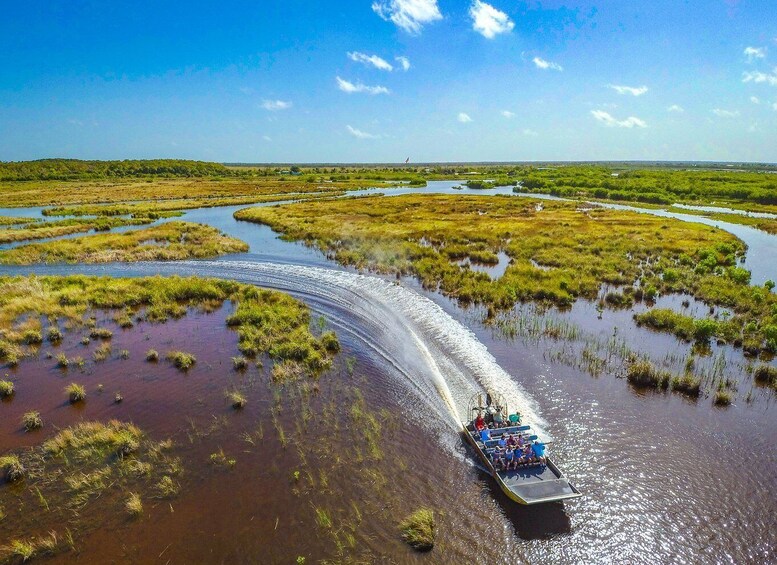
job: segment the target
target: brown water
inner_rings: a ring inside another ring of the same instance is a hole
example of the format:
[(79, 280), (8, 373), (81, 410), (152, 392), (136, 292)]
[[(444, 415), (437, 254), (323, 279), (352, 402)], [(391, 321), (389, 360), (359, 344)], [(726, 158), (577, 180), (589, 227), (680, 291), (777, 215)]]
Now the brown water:
[[(80, 268), (76, 270), (130, 277), (158, 272), (220, 276), (286, 290), (303, 299), (338, 332), (344, 347), (335, 371), (320, 378), (318, 394), (297, 385), (276, 391), (258, 370), (241, 375), (230, 369), (236, 338), (222, 327), (229, 306), (212, 314), (198, 314), (160, 326), (140, 325), (129, 332), (116, 331), (112, 350), (130, 349), (130, 360), (107, 360), (89, 374), (61, 373), (50, 359), (21, 365), (14, 377), (19, 391), (13, 400), (0, 405), (0, 452), (42, 440), (54, 428), (82, 419), (129, 418), (157, 439), (172, 436), (185, 468), (181, 494), (171, 501), (146, 500), (146, 516), (138, 523), (128, 521), (112, 507), (94, 511), (100, 527), (76, 541), (79, 552), (57, 555), (56, 562), (293, 563), (301, 555), (309, 562), (330, 561), (468, 563), (762, 563), (774, 561), (777, 550), (777, 424), (773, 393), (759, 388), (749, 403), (743, 399), (751, 382), (744, 375), (733, 407), (716, 409), (708, 398), (690, 400), (678, 395), (636, 392), (609, 367), (597, 377), (565, 362), (562, 349), (578, 355), (583, 342), (526, 336), (509, 339), (480, 324), (480, 309), (462, 310), (443, 297), (422, 291), (412, 280), (398, 284), (336, 268), (311, 249), (278, 241), (267, 228), (238, 223), (221, 214), (215, 225), (252, 242), (252, 253), (221, 261)], [(456, 428), (470, 395), (484, 388), (500, 391), (554, 441), (550, 448), (559, 465), (586, 496), (565, 504), (526, 509), (510, 503), (476, 467)], [(528, 312), (577, 325), (586, 333), (607, 339), (614, 329), (627, 344), (658, 359), (669, 355), (682, 362), (690, 345), (633, 325), (630, 311), (605, 310), (600, 320), (594, 304), (581, 302), (568, 312)], [(399, 539), (395, 522), (421, 504), (438, 510), (438, 544), (429, 555), (414, 555)], [(181, 348), (196, 353), (199, 362), (188, 374), (142, 361), (150, 342), (159, 350)], [(379, 460), (367, 455), (364, 427), (348, 416), (353, 406), (362, 406), (356, 389), (364, 396), (364, 408), (381, 423)], [(81, 410), (66, 405), (62, 387), (73, 379), (88, 385), (89, 398)], [(23, 434), (17, 425), (22, 411), (39, 408), (48, 426), (35, 434)], [(245, 390), (250, 402), (243, 412), (233, 412), (222, 396), (231, 385)], [(238, 461), (232, 470), (210, 465), (209, 455), (220, 449)], [(742, 352), (715, 346), (708, 359), (724, 354), (734, 374)], [(318, 524), (316, 507), (332, 518), (332, 527)], [(288, 439), (284, 449), (273, 419), (273, 410)], [(82, 345), (64, 343), (69, 355), (84, 355)], [(120, 388), (126, 400), (119, 406), (112, 404), (113, 391)], [(309, 409), (313, 416), (305, 425), (298, 416)], [(0, 521), (0, 540), (12, 528)], [(39, 272), (64, 272), (64, 267), (46, 267)], [(356, 359), (352, 375), (346, 359)]]

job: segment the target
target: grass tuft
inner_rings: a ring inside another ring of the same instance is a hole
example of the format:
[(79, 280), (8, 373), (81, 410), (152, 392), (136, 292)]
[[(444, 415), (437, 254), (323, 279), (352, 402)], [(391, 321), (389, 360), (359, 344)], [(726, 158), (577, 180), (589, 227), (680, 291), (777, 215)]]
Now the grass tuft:
[(38, 411), (29, 411), (24, 414), (22, 418), (22, 423), (26, 431), (31, 431), (39, 429), (43, 427), (43, 421), (41, 416)]
[(240, 409), (244, 408), (247, 404), (247, 399), (244, 394), (238, 391), (230, 391), (226, 393), (226, 396), (229, 401), (234, 409)]
[(435, 531), (435, 523), (434, 514), (432, 510), (425, 508), (421, 508), (410, 515), (399, 524), (403, 540), (414, 549), (418, 551), (429, 551), (434, 547)]
[(760, 384), (777, 388), (777, 368), (769, 365), (760, 365), (755, 370), (753, 374), (756, 382)]
[(714, 404), (717, 406), (728, 406), (733, 402), (733, 397), (731, 393), (725, 390), (718, 390), (715, 395), (714, 400)]
[(149, 362), (157, 362), (159, 359), (159, 354), (156, 350), (152, 349), (149, 349), (146, 353), (145, 359)]
[(8, 455), (6, 456), (0, 456), (0, 470), (5, 477), (6, 481), (11, 482), (16, 482), (24, 478), (26, 471), (19, 457), (15, 455)]
[(14, 383), (10, 381), (4, 380), (0, 380), (0, 398), (7, 398), (13, 395), (15, 391)]
[(65, 390), (71, 404), (74, 404), (85, 400), (86, 396), (86, 391), (83, 385), (80, 385), (76, 383), (72, 383), (66, 387)]
[(167, 353), (166, 358), (172, 362), (175, 367), (182, 371), (188, 371), (196, 362), (195, 356), (189, 353), (178, 351), (171, 351)]
[(626, 377), (629, 383), (636, 387), (641, 388), (666, 389), (669, 384), (669, 379), (667, 374), (659, 371), (648, 361), (642, 361), (634, 362), (628, 367)]
[(143, 511), (143, 506), (141, 498), (139, 494), (135, 493), (130, 493), (129, 497), (125, 504), (125, 507), (128, 513), (133, 517), (138, 517), (142, 515)]

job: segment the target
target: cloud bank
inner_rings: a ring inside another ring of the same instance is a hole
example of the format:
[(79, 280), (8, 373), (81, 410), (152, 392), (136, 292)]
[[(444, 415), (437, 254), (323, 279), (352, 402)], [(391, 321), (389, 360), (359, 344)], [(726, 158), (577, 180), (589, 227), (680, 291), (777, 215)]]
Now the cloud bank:
[(384, 20), (392, 22), (400, 28), (411, 34), (419, 34), (424, 25), (443, 19), (436, 0), (376, 0), (372, 5), (372, 10)]

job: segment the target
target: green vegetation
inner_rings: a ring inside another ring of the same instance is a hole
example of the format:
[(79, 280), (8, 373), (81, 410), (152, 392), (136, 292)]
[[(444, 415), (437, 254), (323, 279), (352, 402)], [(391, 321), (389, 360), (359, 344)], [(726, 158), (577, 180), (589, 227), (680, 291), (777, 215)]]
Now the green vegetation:
[(6, 380), (0, 380), (0, 399), (11, 397), (14, 393), (15, 390), (13, 382)]
[(433, 511), (425, 508), (421, 508), (411, 514), (399, 524), (403, 540), (414, 549), (418, 551), (428, 551), (432, 549), (434, 545), (435, 533), (435, 521)]
[(639, 361), (630, 365), (627, 370), (626, 377), (629, 383), (640, 388), (667, 389), (670, 383), (670, 376), (664, 372), (657, 371), (649, 361)]
[(777, 389), (777, 368), (769, 365), (759, 365), (754, 371), (753, 375), (756, 382), (763, 385), (770, 386)]
[(175, 367), (184, 372), (189, 370), (196, 362), (195, 356), (189, 353), (178, 351), (171, 351), (167, 353), (166, 358), (173, 363)]
[(6, 250), (0, 251), (0, 264), (67, 263), (99, 263), (121, 261), (146, 261), (155, 260), (164, 261), (213, 257), (225, 254), (247, 251), (248, 246), (239, 240), (229, 237), (212, 227), (185, 222), (176, 221), (138, 230), (117, 234), (103, 234), (53, 241), (45, 243), (29, 244)]
[(732, 394), (728, 391), (722, 389), (717, 391), (714, 397), (714, 404), (717, 406), (727, 406), (731, 404), (733, 400)]
[(149, 349), (151, 350), (148, 350), (145, 357), (146, 361), (151, 362), (157, 362), (159, 359), (159, 353), (155, 350), (153, 349)]
[(183, 177), (230, 176), (231, 170), (220, 164), (197, 161), (176, 160), (170, 159), (106, 161), (87, 161), (71, 159), (44, 159), (35, 161), (0, 163), (0, 180), (60, 180), (118, 178), (151, 176), (156, 177)]
[[(619, 307), (643, 298), (652, 300), (660, 293), (687, 293), (708, 304), (731, 309), (734, 314), (727, 320), (695, 319), (666, 310), (651, 311), (638, 317), (638, 322), (689, 339), (705, 342), (714, 337), (744, 347), (747, 354), (777, 350), (777, 296), (767, 288), (749, 286), (749, 273), (737, 265), (745, 246), (736, 238), (715, 228), (623, 211), (600, 209), (579, 209), (575, 202), (543, 202), (495, 196), (408, 196), (386, 198), (374, 197), (300, 203), (281, 207), (243, 209), (234, 215), (239, 219), (263, 223), (282, 233), (284, 238), (315, 246), (340, 263), (379, 272), (416, 276), (427, 289), (438, 290), (464, 304), (473, 302), (487, 305), (492, 311), (514, 307), (517, 302), (533, 300), (567, 307), (580, 297), (595, 301), (603, 284), (622, 286), (624, 291), (605, 298), (605, 304)], [(494, 281), (488, 274), (470, 269), (462, 260), (492, 263), (500, 251), (511, 259), (503, 275)]]
[(701, 380), (693, 375), (686, 374), (682, 377), (675, 377), (671, 379), (672, 389), (688, 396), (696, 398), (700, 395), (701, 389)]
[(232, 407), (236, 409), (240, 409), (244, 408), (247, 404), (247, 399), (244, 394), (238, 391), (228, 391), (226, 394), (227, 399), (230, 403)]
[(86, 392), (85, 387), (76, 383), (72, 383), (65, 388), (65, 392), (67, 395), (71, 404), (74, 404), (85, 400), (86, 396)]
[(24, 414), (22, 418), (22, 423), (26, 431), (31, 431), (39, 429), (43, 427), (43, 421), (41, 416), (39, 412), (35, 411), (29, 411)]
[(139, 494), (131, 492), (125, 504), (125, 507), (130, 516), (134, 517), (138, 517), (143, 514), (143, 507), (142, 500)]
[(233, 368), (238, 371), (242, 371), (248, 368), (249, 360), (242, 356), (237, 356), (232, 358)]
[(24, 478), (26, 472), (23, 464), (17, 455), (6, 455), (4, 456), (0, 456), (0, 471), (7, 482), (16, 482)]
[[(337, 348), (335, 335), (326, 331), (319, 339), (311, 333), (309, 311), (305, 305), (285, 294), (225, 280), (171, 277), (132, 278), (122, 279), (79, 276), (63, 277), (0, 277), (0, 361), (13, 365), (37, 351), (25, 341), (30, 330), (40, 330), (41, 318), (58, 321), (63, 328), (76, 331), (87, 327), (95, 337), (110, 338), (110, 329), (96, 327), (92, 313), (102, 310), (126, 312), (130, 308), (133, 318), (150, 323), (161, 323), (169, 319), (184, 317), (189, 308), (212, 309), (230, 300), (234, 308), (226, 323), (238, 333), (240, 351), (246, 356), (268, 355), (279, 364), (288, 362), (286, 369), (295, 376), (319, 373), (329, 367)], [(92, 353), (95, 361), (106, 359), (111, 352), (110, 343), (105, 343)], [(157, 360), (159, 355), (154, 349), (145, 354), (148, 360)]]
[(28, 224), (12, 229), (0, 229), (0, 244), (31, 240), (61, 237), (67, 235), (92, 231), (102, 232), (109, 231), (115, 227), (134, 226), (152, 223), (154, 218), (146, 217), (136, 217), (134, 218), (109, 218), (83, 219), (70, 219), (52, 222), (40, 222)]

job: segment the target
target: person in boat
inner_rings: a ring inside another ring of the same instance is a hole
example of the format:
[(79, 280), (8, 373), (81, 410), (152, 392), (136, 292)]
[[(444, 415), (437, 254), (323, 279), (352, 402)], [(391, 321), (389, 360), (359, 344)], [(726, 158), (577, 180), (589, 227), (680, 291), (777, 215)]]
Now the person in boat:
[(544, 462), (545, 458), (544, 456), (545, 450), (545, 445), (541, 442), (539, 440), (535, 440), (531, 447), (533, 452), (534, 456), (538, 462)]
[(498, 447), (502, 450), (506, 449), (507, 447), (507, 441), (505, 438), (504, 434), (499, 437), (498, 442)]
[(523, 434), (517, 434), (516, 444), (519, 448), (523, 449), (525, 445), (524, 437)]
[(492, 456), (494, 463), (494, 465), (497, 470), (501, 470), (505, 468), (504, 449), (498, 445), (497, 445), (494, 451)]
[(511, 469), (514, 463), (514, 451), (512, 447), (508, 445), (508, 446), (504, 453), (505, 462), (505, 466), (506, 470)]
[(482, 415), (482, 413), (478, 412), (478, 414), (475, 420), (474, 424), (476, 431), (480, 431), (487, 428), (486, 422), (485, 421)]
[(485, 444), (487, 441), (491, 439), (491, 434), (489, 429), (487, 428), (486, 428), (481, 430), (480, 429), (479, 433), (481, 441)]
[(509, 436), (507, 440), (507, 444), (512, 447), (514, 448), (518, 446), (518, 441), (516, 438), (516, 434), (512, 433), (514, 434), (509, 434)]
[(505, 423), (505, 419), (502, 413), (501, 407), (498, 407), (494, 415), (493, 419), (494, 421), (495, 427), (499, 428), (504, 427)]

